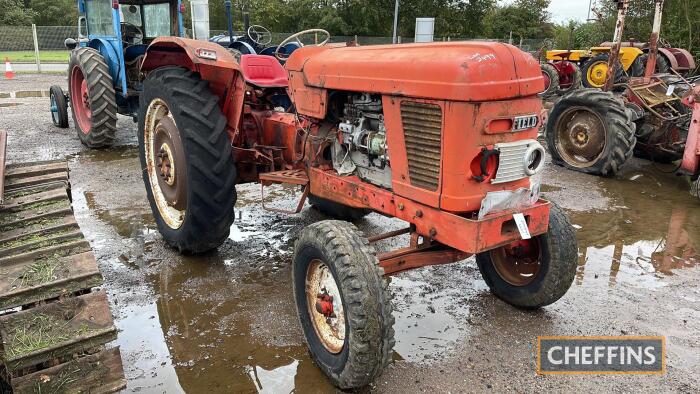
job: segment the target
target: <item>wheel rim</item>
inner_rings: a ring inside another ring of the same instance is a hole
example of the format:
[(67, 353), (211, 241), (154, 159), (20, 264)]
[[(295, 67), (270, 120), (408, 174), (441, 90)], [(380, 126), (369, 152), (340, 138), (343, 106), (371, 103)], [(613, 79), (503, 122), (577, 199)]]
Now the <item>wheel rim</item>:
[(587, 74), (587, 78), (589, 82), (592, 86), (600, 88), (604, 85), (608, 69), (607, 63), (602, 61), (598, 61), (591, 65), (588, 69)]
[(604, 123), (598, 114), (588, 108), (580, 107), (571, 107), (562, 113), (557, 121), (555, 129), (556, 141), (556, 147), (559, 154), (568, 164), (580, 168), (588, 167), (594, 164), (604, 152), (607, 144), (607, 137)]
[(52, 119), (54, 124), (58, 124), (58, 110), (55, 95), (52, 93), (50, 96), (50, 107)]
[(185, 218), (187, 202), (187, 181), (185, 157), (178, 129), (167, 104), (162, 100), (156, 99), (149, 104), (144, 121), (144, 150), (146, 161), (148, 177), (154, 200), (161, 216), (167, 225), (174, 230), (180, 228)]
[(490, 251), (491, 260), (496, 271), (501, 278), (508, 283), (514, 286), (527, 286), (536, 280), (541, 269), (541, 249), (538, 239), (525, 240), (517, 241), (497, 249)]
[(91, 129), (91, 114), (89, 92), (87, 84), (82, 71), (79, 66), (74, 66), (71, 72), (71, 79), (70, 83), (71, 89), (71, 99), (76, 121), (81, 132), (85, 134), (89, 133)]
[(324, 347), (331, 353), (336, 354), (342, 351), (345, 342), (346, 330), (345, 316), (340, 291), (331, 271), (327, 265), (318, 259), (313, 259), (307, 269), (305, 289), (308, 313), (317, 336)]

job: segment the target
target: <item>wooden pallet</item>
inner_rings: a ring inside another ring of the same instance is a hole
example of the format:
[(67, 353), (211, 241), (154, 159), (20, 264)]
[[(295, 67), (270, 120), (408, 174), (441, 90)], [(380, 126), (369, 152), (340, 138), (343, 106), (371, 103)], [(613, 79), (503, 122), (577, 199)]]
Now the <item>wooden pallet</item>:
[(116, 339), (117, 335), (105, 292), (93, 290), (103, 283), (95, 258), (73, 215), (67, 164), (64, 160), (0, 167), (5, 191), (0, 207), (0, 340), (0, 361), (4, 369), (0, 376), (16, 393), (43, 392), (77, 392), (106, 393), (118, 391), (126, 386), (119, 348), (104, 346)]

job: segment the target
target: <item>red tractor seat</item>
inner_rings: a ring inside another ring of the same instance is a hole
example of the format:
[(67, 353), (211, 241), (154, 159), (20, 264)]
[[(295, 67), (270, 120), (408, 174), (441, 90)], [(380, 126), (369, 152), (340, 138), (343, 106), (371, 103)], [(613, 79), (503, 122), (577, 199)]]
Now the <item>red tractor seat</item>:
[(285, 88), (288, 86), (288, 77), (286, 71), (275, 57), (264, 55), (251, 55), (241, 55), (240, 64), (244, 78), (246, 82), (259, 87), (268, 88), (276, 87)]

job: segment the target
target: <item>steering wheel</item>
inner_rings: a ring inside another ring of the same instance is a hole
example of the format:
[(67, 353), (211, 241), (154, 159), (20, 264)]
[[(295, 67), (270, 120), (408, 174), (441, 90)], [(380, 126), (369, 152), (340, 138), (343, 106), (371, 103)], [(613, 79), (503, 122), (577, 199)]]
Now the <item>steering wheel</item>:
[(281, 60), (285, 60), (290, 56), (287, 54), (279, 52), (285, 45), (294, 40), (302, 47), (305, 46), (298, 37), (308, 34), (315, 34), (319, 33), (325, 36), (325, 39), (320, 42), (316, 42), (315, 46), (322, 46), (329, 42), (331, 36), (329, 32), (323, 29), (309, 29), (302, 31), (298, 32), (288, 37), (282, 42), (278, 45), (274, 53), (275, 57)]
[(251, 25), (247, 31), (247, 35), (256, 45), (264, 46), (268, 45), (272, 41), (272, 37), (270, 31), (264, 27), (259, 25)]
[[(122, 42), (128, 45), (132, 44), (136, 44), (137, 38), (140, 44), (141, 42), (142, 44), (144, 35), (141, 28), (131, 23), (127, 22), (121, 22), (122, 28)], [(132, 42), (129, 42), (128, 38), (130, 33), (126, 31), (131, 29), (134, 34), (131, 35), (132, 39)]]

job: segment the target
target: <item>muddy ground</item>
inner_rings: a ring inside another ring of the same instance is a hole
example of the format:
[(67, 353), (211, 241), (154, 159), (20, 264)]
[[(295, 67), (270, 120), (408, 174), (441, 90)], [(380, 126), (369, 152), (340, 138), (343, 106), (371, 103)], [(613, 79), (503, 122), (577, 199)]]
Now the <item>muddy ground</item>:
[[(491, 296), (472, 258), (450, 266), (431, 267), (400, 274), (392, 279), (396, 325), (395, 362), (369, 390), (379, 392), (586, 392), (599, 391), (700, 392), (700, 202), (690, 196), (686, 180), (663, 172), (671, 169), (635, 159), (614, 179), (602, 179), (548, 166), (542, 178), (544, 195), (565, 208), (578, 232), (580, 261), (576, 279), (567, 295), (555, 304), (535, 312), (519, 311)], [(310, 208), (293, 217), (263, 211), (258, 203), (259, 189), (254, 185), (239, 186), (238, 214), (229, 239), (216, 253), (199, 257), (181, 257), (166, 246), (157, 231), (146, 200), (137, 154), (136, 125), (128, 118), (120, 117), (117, 147), (95, 152), (82, 147), (73, 128), (57, 130), (50, 122), (48, 98), (9, 98), (0, 98), (0, 128), (9, 131), (8, 161), (15, 162), (67, 157), (70, 163), (75, 214), (98, 259), (116, 322), (130, 392), (326, 392), (334, 390), (309, 358), (295, 313), (290, 284), (290, 258), (294, 237), (305, 225), (325, 218)], [(666, 375), (536, 376), (535, 349), (537, 335), (662, 335), (667, 337), (667, 371)], [(14, 81), (0, 80), (0, 93), (24, 90), (47, 90), (52, 83), (66, 84), (64, 77), (53, 75), (18, 75)], [(377, 233), (401, 227), (401, 222), (373, 214), (357, 224), (367, 233)], [(295, 205), (295, 189), (276, 188), (273, 192), (279, 206)]]

